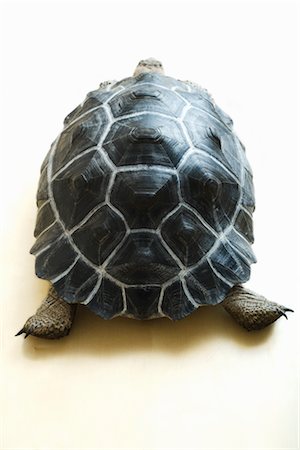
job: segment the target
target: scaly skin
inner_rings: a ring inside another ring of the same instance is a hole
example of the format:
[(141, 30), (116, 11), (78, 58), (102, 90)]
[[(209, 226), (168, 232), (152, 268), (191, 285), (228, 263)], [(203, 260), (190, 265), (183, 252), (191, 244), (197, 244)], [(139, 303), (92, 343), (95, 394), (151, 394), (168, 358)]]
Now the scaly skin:
[(30, 335), (50, 339), (55, 339), (63, 337), (69, 334), (72, 325), (76, 307), (75, 305), (71, 305), (59, 298), (55, 290), (51, 287), (49, 290), (48, 295), (37, 310), (36, 313), (27, 320), (23, 328), (18, 332), (16, 336), (25, 333), (25, 338)]
[[(222, 304), (226, 311), (244, 328), (249, 331), (262, 329), (274, 322), (282, 316), (286, 317), (286, 312), (293, 312), (293, 310), (273, 302), (269, 301), (264, 297), (251, 291), (246, 289), (240, 285), (234, 286)], [(55, 290), (51, 287), (47, 296), (34, 315), (27, 320), (23, 328), (15, 336), (25, 333), (25, 338), (30, 335), (42, 338), (55, 339), (63, 337), (69, 334), (73, 322), (76, 306), (67, 303), (59, 298)]]
[(273, 302), (269, 301), (264, 297), (256, 293), (246, 289), (242, 285), (234, 286), (222, 304), (226, 311), (244, 328), (249, 331), (262, 329), (274, 322), (283, 315), (287, 318), (286, 312), (293, 312), (293, 310)]

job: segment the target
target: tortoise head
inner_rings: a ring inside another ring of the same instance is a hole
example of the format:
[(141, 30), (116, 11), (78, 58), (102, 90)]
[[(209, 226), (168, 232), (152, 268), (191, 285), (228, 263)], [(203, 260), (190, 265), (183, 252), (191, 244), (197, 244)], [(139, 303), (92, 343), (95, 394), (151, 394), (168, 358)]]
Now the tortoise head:
[(142, 73), (153, 72), (157, 73), (164, 74), (164, 71), (162, 63), (154, 58), (147, 58), (149, 59), (142, 60), (139, 62), (134, 72), (133, 76), (136, 76)]

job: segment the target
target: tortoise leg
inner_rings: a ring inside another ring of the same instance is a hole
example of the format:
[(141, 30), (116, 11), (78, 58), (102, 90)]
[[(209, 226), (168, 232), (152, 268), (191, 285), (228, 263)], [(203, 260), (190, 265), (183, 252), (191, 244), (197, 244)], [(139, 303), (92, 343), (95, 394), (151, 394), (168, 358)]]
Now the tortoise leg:
[(72, 325), (76, 308), (76, 305), (71, 305), (59, 298), (53, 287), (51, 287), (46, 298), (45, 298), (35, 314), (28, 319), (23, 327), (16, 335), (17, 336), (25, 332), (25, 338), (29, 335), (43, 338), (52, 339), (60, 338), (68, 335)]
[(286, 312), (293, 312), (293, 310), (273, 302), (269, 301), (264, 297), (256, 293), (246, 289), (242, 285), (238, 285), (233, 287), (222, 304), (226, 311), (243, 327), (249, 331), (262, 329), (275, 321), (282, 316), (287, 317)]

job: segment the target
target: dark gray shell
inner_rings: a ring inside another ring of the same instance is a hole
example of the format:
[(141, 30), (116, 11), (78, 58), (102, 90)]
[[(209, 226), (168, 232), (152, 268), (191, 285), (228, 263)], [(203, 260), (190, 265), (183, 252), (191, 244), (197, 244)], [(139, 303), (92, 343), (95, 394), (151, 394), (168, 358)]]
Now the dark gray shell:
[(201, 305), (221, 303), (233, 285), (247, 281), (250, 275), (250, 264), (256, 260), (250, 247), (253, 241), (252, 218), (254, 199), (251, 171), (242, 146), (232, 129), (232, 120), (218, 108), (205, 90), (163, 75), (149, 73), (129, 78), (89, 93), (85, 101), (65, 119), (65, 128), (52, 146), (42, 168), (37, 196), (38, 212), (35, 234), (37, 240), (31, 251), (36, 257), (36, 272), (39, 277), (49, 280), (63, 299), (70, 303), (83, 303), (106, 320), (119, 315), (143, 319), (166, 316), (173, 319), (182, 319)]

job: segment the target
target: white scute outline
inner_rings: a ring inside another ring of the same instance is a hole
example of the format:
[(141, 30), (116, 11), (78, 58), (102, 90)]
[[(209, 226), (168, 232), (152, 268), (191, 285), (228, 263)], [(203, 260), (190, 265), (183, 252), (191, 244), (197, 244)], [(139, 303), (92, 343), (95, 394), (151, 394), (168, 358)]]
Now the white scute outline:
[(99, 274), (98, 279), (94, 287), (88, 296), (81, 304), (87, 305), (94, 297), (96, 293), (99, 289), (102, 283), (102, 276), (100, 275)]
[[(110, 108), (109, 102), (116, 96), (132, 89), (134, 86), (125, 87), (119, 84), (119, 90), (115, 92), (100, 105), (87, 111), (68, 124), (62, 131), (63, 133), (83, 117), (100, 108), (105, 111), (108, 121), (97, 146), (92, 147), (77, 155), (63, 166), (52, 176), (53, 161), (58, 142), (61, 135), (59, 135), (52, 147), (47, 168), (48, 191), (49, 199), (41, 207), (50, 202), (56, 220), (49, 227), (56, 223), (60, 224), (64, 233), (52, 243), (37, 252), (36, 256), (40, 255), (65, 235), (77, 256), (74, 263), (64, 272), (50, 281), (57, 281), (71, 271), (77, 261), (81, 259), (98, 273), (98, 280), (95, 286), (83, 304), (88, 304), (101, 285), (103, 277), (108, 278), (121, 288), (123, 300), (123, 310), (118, 315), (126, 315), (126, 287), (143, 286), (145, 285), (128, 285), (119, 281), (106, 272), (105, 268), (111, 259), (121, 247), (131, 232), (137, 232), (144, 229), (131, 231), (123, 215), (115, 206), (110, 203), (110, 195), (115, 177), (118, 172), (156, 169), (176, 174), (180, 182), (178, 171), (191, 154), (202, 153), (211, 158), (232, 176), (234, 176), (222, 163), (202, 150), (194, 147), (183, 120), (186, 114), (192, 107), (200, 111), (201, 109), (193, 106), (183, 97), (176, 90), (181, 88), (174, 85), (171, 89), (155, 83), (145, 82), (137, 84), (140, 86), (149, 84), (158, 88), (171, 91), (185, 103), (179, 118), (152, 111), (145, 111), (114, 117)], [(148, 114), (165, 117), (178, 123), (181, 127), (184, 136), (189, 145), (189, 148), (179, 163), (177, 169), (172, 169), (163, 166), (147, 165), (123, 166), (117, 167), (111, 160), (102, 146), (110, 130), (113, 123)], [(180, 273), (161, 285), (161, 290), (158, 305), (158, 316), (165, 316), (162, 310), (162, 305), (165, 289), (175, 281), (180, 280), (187, 297), (196, 309), (200, 306), (192, 297), (186, 285), (185, 275), (206, 260), (210, 262), (209, 258), (218, 247), (222, 241), (231, 230), (237, 231), (234, 227), (234, 223), (241, 208), (242, 198), (242, 189), (230, 224), (221, 234), (212, 229), (195, 209), (182, 201), (182, 195), (179, 181), (178, 183), (178, 194), (180, 203), (163, 218), (158, 228), (151, 231), (156, 233), (165, 249), (181, 269)], [(68, 231), (60, 219), (52, 191), (52, 181), (72, 163), (93, 150), (98, 150), (112, 170), (106, 194), (106, 201), (97, 206), (84, 217), (81, 222)], [(182, 205), (195, 214), (204, 226), (215, 235), (216, 240), (209, 252), (194, 265), (186, 268), (166, 243), (161, 235), (161, 225), (178, 210)], [(99, 209), (106, 204), (121, 217), (125, 225), (126, 231), (122, 240), (100, 267), (94, 264), (83, 255), (72, 239), (72, 233), (85, 223)], [(244, 180), (244, 168), (242, 163), (238, 183), (242, 187)], [(212, 267), (215, 274), (221, 279), (227, 281)], [(186, 85), (187, 91), (192, 92), (191, 86)], [(109, 91), (113, 86), (112, 85), (105, 90)], [(240, 153), (241, 148), (236, 144)], [(210, 114), (207, 110), (204, 114)], [(145, 229), (150, 233), (150, 229)]]

